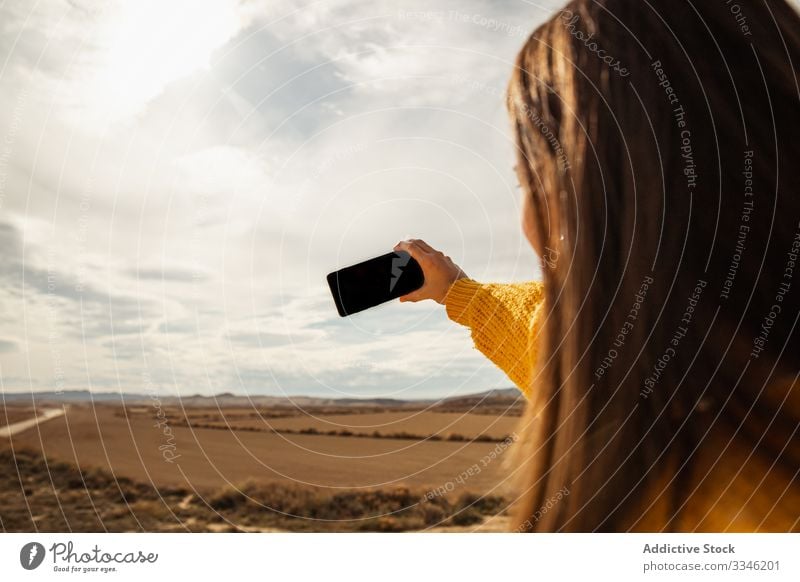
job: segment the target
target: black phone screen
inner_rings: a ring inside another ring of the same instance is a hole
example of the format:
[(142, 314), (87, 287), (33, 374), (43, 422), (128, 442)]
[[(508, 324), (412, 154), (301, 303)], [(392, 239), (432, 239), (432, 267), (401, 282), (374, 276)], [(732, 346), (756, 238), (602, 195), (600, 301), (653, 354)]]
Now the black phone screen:
[(405, 251), (395, 251), (327, 274), (327, 280), (340, 316), (345, 317), (399, 297), (420, 288), (424, 282), (423, 272), (418, 262)]

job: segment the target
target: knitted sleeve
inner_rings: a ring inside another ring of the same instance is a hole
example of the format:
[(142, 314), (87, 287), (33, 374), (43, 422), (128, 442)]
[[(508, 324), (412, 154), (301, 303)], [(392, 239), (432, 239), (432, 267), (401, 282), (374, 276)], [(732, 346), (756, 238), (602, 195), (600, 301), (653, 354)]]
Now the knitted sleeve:
[(526, 397), (530, 397), (531, 385), (537, 349), (536, 337), (540, 327), (540, 314), (544, 296), (542, 283), (537, 281), (517, 283), (481, 283), (469, 278), (462, 278), (455, 281), (448, 291), (445, 301), (446, 312), (450, 319), (469, 328), (475, 347), (506, 373)]

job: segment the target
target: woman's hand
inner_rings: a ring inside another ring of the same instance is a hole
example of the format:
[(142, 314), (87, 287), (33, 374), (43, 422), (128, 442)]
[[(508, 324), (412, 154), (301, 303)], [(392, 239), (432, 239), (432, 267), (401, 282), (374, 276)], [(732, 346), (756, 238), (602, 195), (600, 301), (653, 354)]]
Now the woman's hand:
[(431, 298), (441, 304), (445, 304), (445, 298), (451, 286), (456, 280), (467, 276), (449, 257), (434, 249), (422, 240), (418, 239), (410, 239), (397, 243), (394, 248), (395, 251), (403, 250), (408, 252), (420, 265), (423, 271), (425, 282), (421, 288), (400, 297), (400, 302), (409, 301), (415, 302)]

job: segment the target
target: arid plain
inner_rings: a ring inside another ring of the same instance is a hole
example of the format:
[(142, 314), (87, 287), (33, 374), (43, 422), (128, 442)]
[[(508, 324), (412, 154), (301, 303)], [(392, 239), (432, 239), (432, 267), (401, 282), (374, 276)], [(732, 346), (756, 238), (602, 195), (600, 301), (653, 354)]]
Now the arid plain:
[(0, 438), (0, 527), (6, 531), (320, 531), (501, 530), (509, 526), (508, 506), (511, 499), (513, 443), (517, 439), (522, 401), (511, 391), (496, 392), (435, 402), (317, 401), (263, 403), (233, 396), (160, 401), (152, 399), (98, 400), (8, 400), (0, 412)]

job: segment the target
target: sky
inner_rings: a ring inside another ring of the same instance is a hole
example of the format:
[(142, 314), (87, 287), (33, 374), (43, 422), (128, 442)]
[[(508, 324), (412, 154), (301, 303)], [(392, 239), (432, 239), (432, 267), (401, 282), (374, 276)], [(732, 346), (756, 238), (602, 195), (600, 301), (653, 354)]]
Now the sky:
[(0, 11), (0, 391), (94, 390), (184, 395), (224, 393), (288, 396), (435, 398), (511, 386), (511, 381), (473, 346), (468, 329), (449, 320), (438, 302), (388, 303), (343, 319), (338, 316), (325, 279), (328, 272), (390, 251), (399, 240), (419, 237), (454, 259), (470, 277), (487, 283), (538, 279), (537, 258), (520, 231), (520, 192), (513, 172), (514, 152), (502, 95), (516, 54), (529, 33), (563, 3), (552, 0), (386, 2), (379, 0), (160, 1), (5, 0)]

